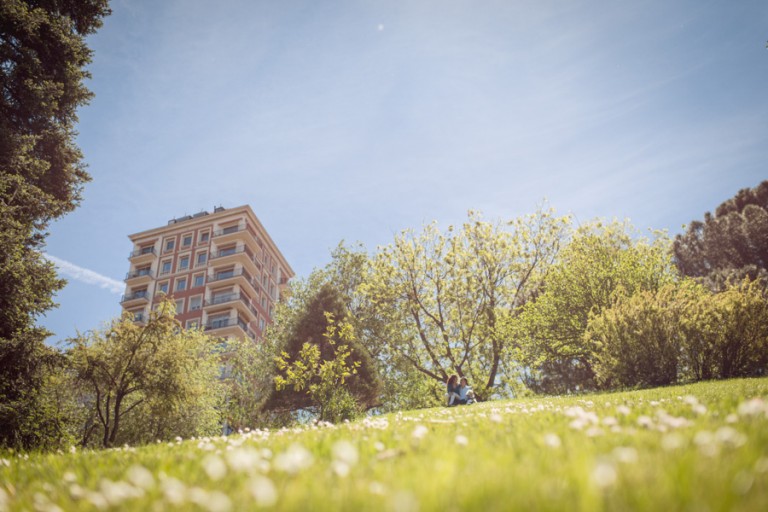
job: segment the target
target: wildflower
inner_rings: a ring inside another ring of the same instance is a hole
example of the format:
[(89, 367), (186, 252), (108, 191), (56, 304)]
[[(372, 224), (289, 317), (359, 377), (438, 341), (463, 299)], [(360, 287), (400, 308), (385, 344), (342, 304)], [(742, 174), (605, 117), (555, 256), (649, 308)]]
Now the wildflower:
[(256, 505), (260, 507), (269, 507), (274, 505), (277, 501), (278, 497), (277, 490), (273, 482), (269, 478), (262, 476), (256, 476), (249, 481), (248, 488), (255, 501)]
[(585, 434), (589, 437), (596, 437), (600, 436), (604, 434), (604, 431), (600, 428), (596, 426), (593, 426), (586, 430)]
[(384, 443), (378, 441), (374, 443), (374, 447), (377, 452), (380, 452), (384, 450), (385, 448), (385, 447)]
[(137, 465), (132, 465), (127, 472), (127, 479), (135, 486), (147, 490), (155, 485), (154, 478), (151, 472), (143, 466)]
[(423, 438), (428, 432), (428, 428), (425, 426), (421, 425), (417, 425), (413, 431), (412, 433), (412, 437), (417, 440), (419, 440)]
[(457, 435), (455, 438), (455, 443), (460, 446), (467, 446), (468, 444), (468, 439), (466, 436), (462, 435)]
[(332, 450), (334, 459), (331, 465), (334, 472), (342, 478), (348, 475), (352, 467), (357, 463), (359, 458), (357, 449), (353, 444), (348, 441), (343, 440), (335, 443)]
[(247, 472), (255, 468), (260, 463), (260, 456), (257, 450), (249, 447), (243, 447), (230, 451), (227, 455), (227, 462), (230, 468), (235, 471)]
[(738, 415), (731, 413), (725, 418), (726, 423), (732, 424), (738, 422)]
[(102, 495), (110, 505), (116, 505), (127, 499), (136, 498), (140, 497), (144, 495), (144, 490), (134, 487), (128, 483), (122, 481), (114, 482), (108, 479), (101, 479), (99, 487)]
[(696, 397), (691, 395), (686, 396), (681, 399), (687, 404), (693, 406), (698, 404), (699, 403), (697, 398)]
[(495, 423), (501, 423), (503, 418), (502, 417), (500, 414), (496, 413), (492, 413), (489, 418), (490, 420), (491, 421)]
[(744, 416), (755, 416), (763, 412), (768, 413), (768, 409), (764, 401), (760, 398), (753, 398), (749, 400), (744, 402), (739, 405), (738, 410), (739, 415)]
[(633, 463), (637, 462), (638, 458), (638, 454), (636, 449), (632, 447), (618, 447), (613, 450), (613, 455), (617, 461), (624, 463)]
[(108, 502), (103, 495), (97, 492), (88, 492), (86, 498), (92, 505), (100, 510), (103, 510), (109, 507), (109, 503)]
[(728, 444), (735, 447), (740, 447), (746, 443), (746, 437), (731, 427), (726, 426), (719, 428), (715, 434), (715, 439), (719, 442), (724, 444)]
[(612, 486), (616, 483), (618, 476), (615, 467), (610, 462), (602, 461), (596, 465), (592, 472), (592, 480), (597, 487), (604, 489)]
[(653, 421), (650, 417), (643, 415), (639, 417), (638, 417), (637, 421), (638, 425), (644, 428), (651, 428), (653, 425)]
[(694, 437), (694, 442), (698, 447), (701, 454), (707, 457), (713, 457), (719, 454), (719, 447), (713, 434), (708, 431), (699, 431)]
[(274, 465), (276, 469), (291, 474), (295, 474), (302, 470), (311, 466), (313, 462), (312, 454), (302, 446), (297, 444), (293, 444), (284, 452), (275, 457)]
[(545, 434), (543, 439), (545, 445), (551, 448), (558, 448), (562, 445), (561, 440), (556, 434), (552, 433)]
[(674, 433), (666, 435), (662, 438), (662, 448), (666, 451), (673, 451), (683, 446), (683, 437), (679, 434)]
[(232, 507), (231, 501), (227, 495), (219, 491), (213, 491), (208, 494), (206, 503), (202, 505), (210, 512), (228, 512)]
[(210, 479), (216, 481), (220, 480), (227, 474), (227, 467), (223, 460), (218, 455), (208, 455), (202, 461), (204, 470)]
[(692, 411), (698, 415), (702, 415), (706, 413), (707, 409), (704, 405), (700, 404), (694, 404), (696, 405), (692, 405)]
[(186, 489), (185, 485), (180, 481), (172, 477), (166, 477), (161, 484), (163, 493), (166, 500), (170, 503), (176, 505), (183, 503), (185, 499)]
[(335, 443), (332, 449), (334, 459), (342, 461), (350, 465), (351, 466), (357, 464), (359, 457), (357, 449), (350, 441), (342, 440)]
[(619, 405), (616, 409), (618, 413), (619, 413), (625, 416), (629, 415), (631, 413), (631, 409), (628, 406), (624, 405)]

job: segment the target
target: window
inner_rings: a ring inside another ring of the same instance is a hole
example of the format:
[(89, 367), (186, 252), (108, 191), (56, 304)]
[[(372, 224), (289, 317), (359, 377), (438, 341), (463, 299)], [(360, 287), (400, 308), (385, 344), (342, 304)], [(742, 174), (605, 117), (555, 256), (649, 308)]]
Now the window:
[(199, 320), (197, 319), (191, 319), (193, 320), (188, 320), (185, 325), (187, 329), (195, 329), (199, 328)]
[(140, 253), (141, 255), (151, 253), (154, 251), (154, 246), (145, 246), (140, 249)]
[(200, 234), (200, 240), (199, 238), (201, 245), (202, 243), (206, 243), (209, 241), (210, 233), (208, 232), (204, 232)]
[(175, 301), (176, 314), (180, 314), (183, 313), (184, 302), (183, 298)]
[(170, 282), (166, 281), (161, 283), (158, 286), (158, 292), (166, 294), (168, 293), (169, 285), (169, 283)]
[(166, 240), (164, 252), (172, 252), (175, 247), (175, 239), (168, 239), (170, 240)]
[(213, 329), (225, 327), (229, 326), (229, 313), (209, 317), (209, 321), (208, 324), (209, 328)]
[(185, 278), (181, 278), (176, 280), (176, 291), (182, 291), (186, 290), (187, 283), (187, 279)]
[(191, 234), (189, 235), (185, 235), (182, 240), (182, 247), (188, 247), (192, 245), (192, 240), (193, 238)]
[(262, 318), (260, 318), (259, 321), (259, 327), (260, 331), (263, 331), (265, 327), (265, 320)]
[(166, 260), (162, 262), (162, 263), (160, 275), (162, 275), (167, 274), (171, 272), (172, 265), (172, 261), (170, 260)]
[(267, 297), (263, 296), (261, 298), (261, 307), (266, 311), (267, 306), (266, 305), (266, 298)]
[(179, 263), (179, 270), (187, 270), (189, 267), (189, 263), (190, 259), (189, 256), (184, 256), (180, 258)]
[(189, 310), (192, 311), (199, 310), (202, 306), (202, 296), (196, 296), (190, 298), (189, 306)]
[(218, 254), (219, 257), (235, 254), (236, 252), (236, 247), (234, 244), (233, 246), (221, 249)]
[(199, 274), (194, 276), (193, 287), (200, 287), (204, 285), (205, 278), (204, 274)]
[(239, 231), (239, 226), (237, 225), (232, 225), (234, 226), (225, 227), (222, 231), (222, 235), (224, 235), (234, 233)]
[(207, 260), (207, 254), (206, 252), (202, 252), (197, 254), (196, 266), (204, 266)]

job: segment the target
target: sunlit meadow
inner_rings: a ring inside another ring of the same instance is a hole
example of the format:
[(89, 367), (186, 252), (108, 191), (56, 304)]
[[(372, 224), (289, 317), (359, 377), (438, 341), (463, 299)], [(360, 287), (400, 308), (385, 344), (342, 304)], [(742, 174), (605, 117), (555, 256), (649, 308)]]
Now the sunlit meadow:
[(307, 510), (703, 510), (768, 510), (768, 378), (707, 383), (650, 390), (574, 397), (533, 398), (395, 413), (339, 425), (324, 424), (272, 431), (254, 430), (227, 437), (202, 438), (101, 451), (81, 451), (72, 447), (69, 453), (20, 455), (4, 452), (0, 458), (0, 510), (154, 510), (183, 509), (217, 512), (252, 509)]

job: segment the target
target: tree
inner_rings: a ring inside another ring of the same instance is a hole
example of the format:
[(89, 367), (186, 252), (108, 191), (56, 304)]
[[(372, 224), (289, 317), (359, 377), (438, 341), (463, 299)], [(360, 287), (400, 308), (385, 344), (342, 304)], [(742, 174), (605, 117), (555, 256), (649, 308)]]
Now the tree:
[(275, 378), (275, 388), (278, 392), (292, 386), (294, 392), (305, 391), (311, 401), (318, 409), (318, 419), (335, 423), (347, 419), (353, 419), (360, 412), (360, 408), (351, 393), (345, 386), (347, 380), (356, 376), (361, 365), (360, 361), (349, 361), (352, 351), (348, 343), (355, 339), (351, 324), (343, 321), (337, 324), (332, 313), (326, 313), (328, 325), (324, 337), (326, 342), (332, 349), (330, 358), (322, 359), (320, 345), (308, 341), (303, 344), (298, 354), (292, 358), (284, 351), (275, 361), (279, 373)]
[(631, 295), (619, 292), (613, 305), (590, 317), (585, 335), (585, 343), (595, 347), (594, 368), (598, 385), (605, 389), (633, 387), (655, 387), (673, 384), (684, 378), (685, 364), (680, 355), (688, 343), (698, 341), (704, 333), (699, 328), (696, 332), (684, 326), (692, 309), (710, 294), (705, 288), (688, 278), (679, 283), (669, 283), (656, 290), (640, 290)]
[[(330, 370), (342, 368), (355, 368), (355, 374), (343, 377), (343, 387), (355, 401), (359, 409), (365, 410), (378, 404), (378, 397), (381, 386), (372, 360), (366, 349), (360, 344), (347, 320), (348, 314), (338, 291), (325, 283), (304, 302), (293, 299), (293, 313), (285, 313), (286, 317), (279, 323), (280, 329), (273, 331), (273, 335), (282, 337), (281, 351), (276, 360), (276, 387), (264, 406), (265, 411), (282, 410), (317, 409), (322, 416), (327, 408), (327, 403), (318, 399), (323, 397), (326, 383), (323, 372), (328, 371), (337, 384), (341, 385), (340, 376)], [(302, 381), (289, 378), (289, 370), (297, 375), (301, 374)], [(301, 365), (306, 366), (305, 371), (299, 372)], [(287, 380), (291, 385), (282, 385)]]
[(36, 418), (44, 406), (39, 399), (42, 374), (49, 366), (50, 352), (42, 342), (50, 333), (33, 325), (37, 317), (54, 306), (51, 296), (65, 284), (57, 278), (54, 267), (41, 256), (46, 228), (51, 221), (74, 209), (79, 203), (82, 186), (89, 178), (81, 161), (82, 156), (75, 144), (76, 109), (88, 101), (90, 93), (82, 83), (89, 75), (85, 68), (92, 57), (84, 38), (101, 26), (102, 20), (109, 12), (106, 0), (56, 1), (4, 0), (0, 6), (0, 363), (0, 445), (27, 446), (38, 436), (28, 431), (40, 424)]
[[(224, 417), (229, 428), (236, 430), (271, 424), (272, 418), (264, 414), (263, 407), (266, 400), (270, 395), (274, 387), (275, 366), (274, 361), (280, 352), (275, 345), (276, 337), (267, 333), (262, 340), (256, 343), (249, 339), (240, 339), (228, 340), (222, 355), (225, 367), (224, 376), (225, 401)], [(273, 329), (270, 325), (268, 333)], [(279, 305), (278, 310), (283, 306)]]
[[(88, 445), (93, 431), (101, 430), (100, 444), (104, 447), (126, 442), (133, 443), (182, 435), (196, 435), (211, 434), (218, 430), (220, 423), (217, 411), (221, 404), (221, 384), (218, 378), (220, 363), (215, 344), (198, 330), (183, 330), (175, 319), (175, 305), (167, 298), (150, 316), (145, 325), (136, 325), (129, 313), (113, 323), (104, 331), (94, 331), (71, 340), (70, 360), (77, 376), (90, 397), (86, 404), (92, 412), (93, 420), (84, 430), (83, 444)], [(131, 435), (123, 435), (124, 424), (130, 425)]]
[(698, 220), (691, 222), (685, 233), (676, 236), (673, 247), (675, 263), (682, 274), (691, 277), (703, 278), (714, 289), (724, 289), (727, 280), (738, 281), (747, 276), (753, 279), (757, 277), (768, 278), (768, 179), (752, 189), (742, 189), (732, 198), (718, 206), (714, 216), (709, 212), (705, 213), (703, 222)]
[(563, 393), (596, 388), (594, 367), (595, 347), (584, 338), (590, 315), (597, 315), (614, 304), (618, 292), (630, 296), (642, 290), (657, 290), (674, 279), (669, 253), (669, 241), (662, 236), (650, 241), (646, 239), (634, 240), (630, 225), (616, 222), (607, 225), (597, 222), (579, 228), (567, 246), (561, 251), (559, 260), (551, 269), (545, 280), (543, 293), (526, 305), (518, 321), (510, 323), (509, 332), (520, 339), (520, 358), (527, 372), (524, 380), (531, 389), (538, 392)]
[(372, 260), (370, 274), (361, 289), (383, 325), (388, 326), (382, 345), (393, 367), (406, 364), (433, 381), (436, 386), (443, 386), (450, 373), (466, 376), (473, 385), (479, 400), (487, 399), (505, 389), (516, 370), (506, 356), (515, 344), (502, 328), (504, 318), (516, 315), (522, 306), (536, 294), (558, 250), (567, 229), (567, 219), (554, 217), (552, 211), (539, 211), (532, 215), (503, 224), (484, 222), (478, 214), (470, 212), (468, 221), (457, 230), (452, 225), (442, 234), (435, 224), (426, 225), (422, 232), (404, 231), (391, 245), (381, 248)]
[(768, 371), (768, 296), (762, 283), (747, 280), (738, 283), (734, 283), (723, 292), (709, 295), (702, 308), (701, 315), (696, 319), (704, 321), (698, 324), (699, 337), (704, 338), (708, 343), (704, 350), (697, 353), (689, 349), (685, 350), (689, 360), (693, 360), (697, 355), (704, 356), (697, 360), (702, 371), (702, 378), (714, 377), (722, 379), (753, 376), (764, 376)]

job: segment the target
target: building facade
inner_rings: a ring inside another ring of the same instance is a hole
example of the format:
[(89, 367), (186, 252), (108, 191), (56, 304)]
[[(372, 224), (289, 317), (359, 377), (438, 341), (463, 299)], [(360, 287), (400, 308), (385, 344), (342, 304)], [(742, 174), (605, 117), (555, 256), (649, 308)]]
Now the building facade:
[(127, 289), (121, 301), (122, 309), (132, 313), (137, 322), (145, 322), (152, 309), (166, 296), (171, 297), (176, 304), (177, 318), (185, 328), (203, 327), (211, 336), (259, 339), (272, 319), (276, 303), (294, 272), (249, 206), (224, 209), (218, 206), (212, 213), (205, 212), (170, 220), (166, 226), (140, 232), (129, 236), (134, 248), (129, 256), (130, 268), (125, 280)]

